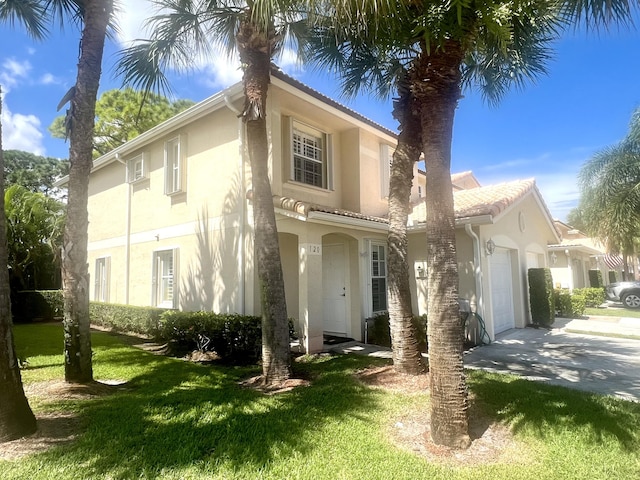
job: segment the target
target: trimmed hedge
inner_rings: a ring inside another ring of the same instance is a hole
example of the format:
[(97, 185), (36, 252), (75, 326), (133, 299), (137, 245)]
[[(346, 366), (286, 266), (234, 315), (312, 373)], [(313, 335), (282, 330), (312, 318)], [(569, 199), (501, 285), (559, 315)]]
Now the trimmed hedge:
[(589, 278), (590, 286), (593, 288), (600, 288), (604, 287), (603, 279), (602, 276), (602, 272), (598, 269), (590, 269), (588, 273), (589, 274)]
[(531, 315), (533, 324), (550, 327), (553, 324), (555, 316), (555, 309), (554, 294), (552, 278), (550, 269), (546, 268), (529, 268), (528, 273)]
[(23, 323), (35, 321), (50, 321), (63, 316), (63, 296), (61, 290), (42, 290), (38, 291), (20, 291), (12, 294), (11, 303), (13, 321), (16, 323)]
[(581, 289), (574, 289), (573, 294), (583, 296), (587, 307), (598, 307), (604, 303), (606, 297), (604, 288), (583, 288)]
[(182, 353), (197, 350), (204, 352), (211, 351), (216, 353), (221, 359), (234, 363), (254, 363), (260, 360), (262, 345), (261, 318), (256, 316), (245, 316), (237, 314), (219, 314), (201, 311), (195, 312), (167, 311), (161, 317), (157, 336), (162, 340), (168, 342), (174, 353)]
[[(391, 347), (391, 341), (389, 316), (386, 311), (371, 318), (367, 319), (367, 339), (368, 343), (387, 347)], [(427, 315), (414, 316), (412, 322), (418, 338), (418, 345), (421, 352), (427, 352)]]
[[(560, 317), (567, 318), (578, 318), (583, 316), (586, 308), (586, 296), (579, 293), (577, 288), (572, 295), (568, 290), (556, 289), (554, 293), (556, 310), (557, 309)], [(591, 289), (582, 289), (585, 290), (593, 290)]]
[(168, 310), (151, 307), (144, 307), (97, 302), (90, 302), (89, 310), (91, 323), (116, 332), (129, 332), (151, 337), (157, 336), (161, 315)]

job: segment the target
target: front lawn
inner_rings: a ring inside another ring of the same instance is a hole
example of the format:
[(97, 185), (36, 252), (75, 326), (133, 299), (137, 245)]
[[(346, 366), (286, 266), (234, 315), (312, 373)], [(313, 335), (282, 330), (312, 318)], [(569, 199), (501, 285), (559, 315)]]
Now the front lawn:
[(623, 317), (640, 318), (640, 309), (634, 309), (619, 307), (596, 308), (587, 307), (585, 310), (584, 315), (589, 316), (604, 316)]
[(122, 342), (120, 338), (104, 333), (93, 333), (95, 379), (116, 385), (62, 396), (49, 394), (63, 376), (62, 333), (60, 325), (17, 325), (15, 329), (18, 352), (29, 360), (22, 377), (41, 425), (55, 429), (56, 423), (77, 430), (78, 435), (66, 443), (17, 459), (0, 461), (1, 479), (86, 479), (90, 478), (233, 479), (532, 479), (640, 479), (640, 404), (529, 382), (518, 378), (473, 371), (468, 374), (476, 428), (488, 435), (490, 422), (499, 422), (510, 429), (514, 438), (503, 455), (491, 454), (467, 464), (456, 462), (456, 455), (433, 451), (426, 457), (395, 445), (393, 439), (427, 411), (427, 393), (401, 393), (363, 385), (352, 373), (383, 362), (356, 356), (318, 356), (295, 364), (296, 373), (312, 380), (312, 385), (270, 396), (238, 386), (240, 380), (258, 373), (258, 369), (195, 364), (151, 354)]

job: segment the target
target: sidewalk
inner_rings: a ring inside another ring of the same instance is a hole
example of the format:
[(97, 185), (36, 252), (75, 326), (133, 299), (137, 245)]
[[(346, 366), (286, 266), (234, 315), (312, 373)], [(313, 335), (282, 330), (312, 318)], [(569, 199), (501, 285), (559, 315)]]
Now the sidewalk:
[(604, 336), (630, 338), (640, 340), (640, 318), (601, 316), (591, 316), (587, 319), (575, 319), (569, 320), (564, 329), (567, 333), (580, 333)]

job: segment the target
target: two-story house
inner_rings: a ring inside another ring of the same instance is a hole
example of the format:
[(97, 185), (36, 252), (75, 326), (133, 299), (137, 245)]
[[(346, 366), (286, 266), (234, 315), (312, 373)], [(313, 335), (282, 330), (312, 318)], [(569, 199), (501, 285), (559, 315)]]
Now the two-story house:
[[(260, 302), (254, 258), (251, 181), (244, 126), (238, 115), (244, 99), (239, 83), (216, 94), (94, 161), (89, 188), (89, 268), (94, 285), (91, 300), (146, 306), (260, 314)], [(389, 163), (396, 140), (394, 133), (282, 73), (274, 71), (269, 91), (267, 124), (270, 143), (270, 175), (276, 211), (289, 317), (295, 317), (305, 352), (322, 350), (324, 333), (363, 339), (364, 319), (387, 309), (386, 291), (387, 225)], [(545, 265), (546, 245), (560, 240), (533, 180), (482, 188), (470, 172), (455, 176), (461, 295), (486, 317), (491, 337), (503, 329), (527, 324), (526, 266)], [(416, 313), (426, 312), (426, 241), (424, 237), (424, 203), (425, 175), (416, 168), (411, 199), (415, 206), (410, 223), (410, 260), (415, 269), (412, 285)]]

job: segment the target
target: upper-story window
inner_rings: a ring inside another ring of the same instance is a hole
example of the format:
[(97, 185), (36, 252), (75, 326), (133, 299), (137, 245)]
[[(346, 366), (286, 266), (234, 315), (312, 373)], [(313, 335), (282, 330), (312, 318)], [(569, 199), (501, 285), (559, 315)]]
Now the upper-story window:
[(165, 142), (165, 194), (169, 195), (185, 191), (185, 189), (185, 146), (184, 136), (177, 136)]
[(143, 153), (127, 161), (127, 179), (129, 183), (134, 183), (144, 179), (148, 177), (148, 171), (147, 160), (146, 155)]
[(380, 176), (381, 198), (389, 198), (390, 178), (390, 170), (391, 164), (393, 160), (393, 148), (386, 144), (380, 144)]
[(326, 189), (330, 189), (329, 140), (329, 135), (322, 132), (297, 121), (289, 119), (291, 159), (291, 179), (298, 182), (317, 187)]

